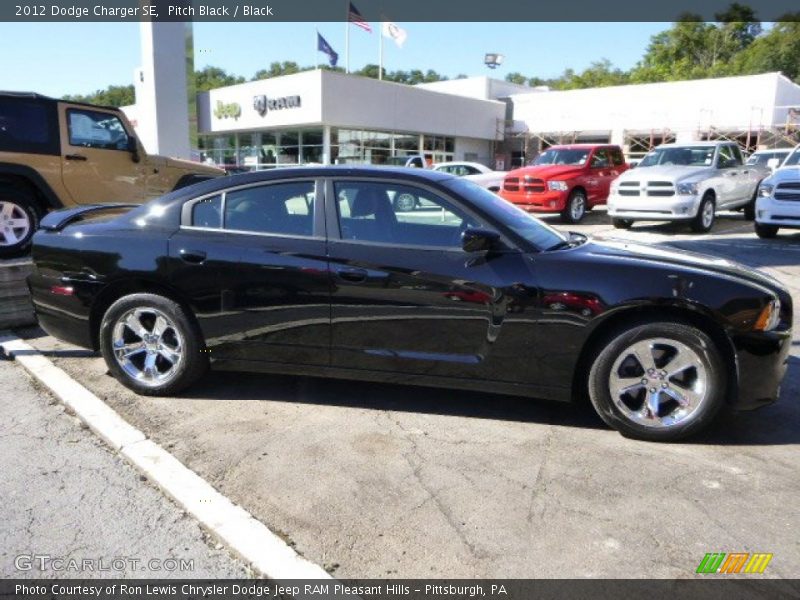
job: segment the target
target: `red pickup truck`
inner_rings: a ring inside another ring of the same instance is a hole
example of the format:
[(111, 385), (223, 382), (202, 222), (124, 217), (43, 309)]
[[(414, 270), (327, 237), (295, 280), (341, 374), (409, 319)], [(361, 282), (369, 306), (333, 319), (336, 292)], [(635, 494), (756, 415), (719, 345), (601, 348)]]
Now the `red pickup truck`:
[(572, 144), (552, 146), (542, 153), (528, 166), (510, 171), (505, 178), (499, 196), (530, 212), (559, 213), (565, 223), (578, 223), (584, 216), (586, 211), (597, 205), (605, 203), (609, 195), (611, 182), (628, 168), (619, 145)]

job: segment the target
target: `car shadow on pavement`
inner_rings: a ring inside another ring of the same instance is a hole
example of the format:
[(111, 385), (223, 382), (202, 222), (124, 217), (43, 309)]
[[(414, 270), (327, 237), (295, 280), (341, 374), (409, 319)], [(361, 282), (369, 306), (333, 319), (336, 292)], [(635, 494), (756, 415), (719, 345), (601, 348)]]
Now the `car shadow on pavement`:
[(242, 400), (297, 403), (385, 411), (390, 411), (484, 419), (550, 424), (568, 427), (603, 429), (606, 427), (589, 406), (470, 391), (323, 378), (243, 373), (212, 372), (204, 378), (201, 386), (187, 390), (182, 396), (191, 399)]

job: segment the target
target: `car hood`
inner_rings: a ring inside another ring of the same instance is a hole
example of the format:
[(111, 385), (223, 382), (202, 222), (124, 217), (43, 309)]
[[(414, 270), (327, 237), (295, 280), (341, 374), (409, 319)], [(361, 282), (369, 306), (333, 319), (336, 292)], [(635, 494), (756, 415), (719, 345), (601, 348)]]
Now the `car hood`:
[(583, 251), (598, 256), (602, 256), (624, 260), (646, 260), (665, 266), (680, 269), (700, 270), (742, 280), (768, 289), (774, 293), (788, 293), (785, 287), (775, 279), (760, 271), (736, 262), (709, 255), (669, 247), (639, 244), (616, 239), (592, 239), (581, 247)]
[(575, 176), (582, 172), (583, 168), (573, 165), (540, 165), (536, 166), (530, 166), (510, 171), (507, 176), (510, 177), (526, 177), (526, 176), (539, 178), (545, 180), (553, 180), (557, 178), (567, 178)]
[(666, 165), (664, 166), (640, 167), (625, 172), (619, 177), (618, 182), (627, 181), (653, 180), (657, 179), (675, 182), (690, 179), (703, 179), (709, 177), (713, 174), (714, 169), (709, 167), (691, 167), (679, 165)]
[(225, 174), (225, 171), (216, 167), (192, 161), (177, 158), (167, 157), (165, 161), (167, 167), (185, 170), (194, 173), (201, 174), (205, 174), (213, 176), (220, 176)]

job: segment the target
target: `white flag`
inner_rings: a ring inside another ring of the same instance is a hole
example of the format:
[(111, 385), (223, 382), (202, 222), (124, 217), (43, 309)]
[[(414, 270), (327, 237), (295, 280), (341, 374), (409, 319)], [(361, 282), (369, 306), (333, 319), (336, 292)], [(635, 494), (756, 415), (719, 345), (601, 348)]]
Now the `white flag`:
[(401, 49), (407, 37), (407, 32), (392, 22), (382, 22), (382, 36), (392, 39)]

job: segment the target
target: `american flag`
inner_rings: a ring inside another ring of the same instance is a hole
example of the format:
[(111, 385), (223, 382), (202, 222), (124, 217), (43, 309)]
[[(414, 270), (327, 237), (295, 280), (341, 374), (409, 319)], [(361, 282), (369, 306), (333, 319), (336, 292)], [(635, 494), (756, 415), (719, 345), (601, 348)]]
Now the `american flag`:
[(370, 25), (366, 22), (360, 12), (355, 7), (351, 1), (349, 4), (348, 21), (368, 32), (372, 32)]

